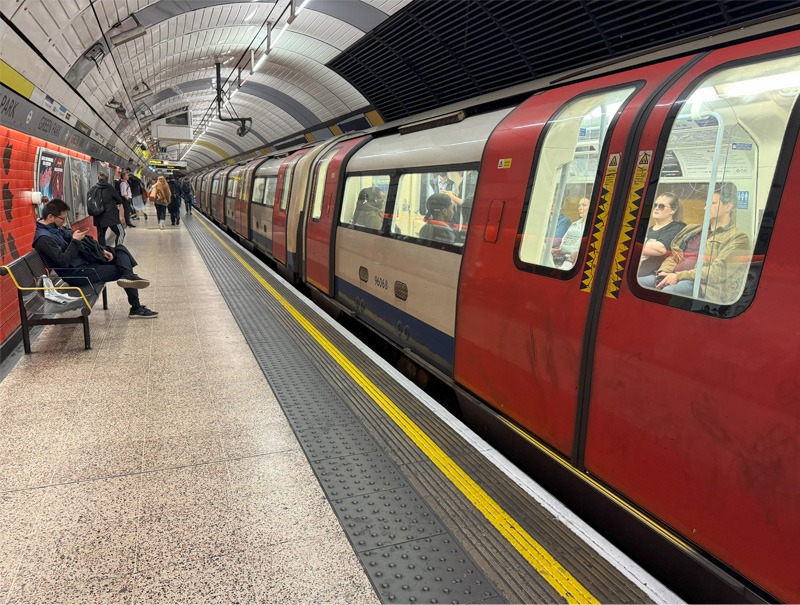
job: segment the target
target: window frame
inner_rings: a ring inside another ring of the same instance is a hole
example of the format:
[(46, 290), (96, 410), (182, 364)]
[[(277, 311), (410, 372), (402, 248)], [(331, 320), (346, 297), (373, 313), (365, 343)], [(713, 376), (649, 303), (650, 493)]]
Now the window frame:
[[(523, 271), (564, 281), (573, 279), (584, 270), (586, 251), (590, 234), (596, 220), (601, 186), (606, 172), (611, 140), (620, 117), (630, 103), (639, 93), (646, 84), (644, 80), (634, 80), (627, 82), (588, 90), (574, 96), (563, 103), (550, 115), (539, 137), (533, 156), (528, 183), (526, 187), (521, 215), (517, 230), (516, 239), (513, 250), (513, 258), (516, 268)], [(540, 168), (542, 149), (556, 119), (567, 106), (585, 97), (593, 96), (626, 88), (633, 89), (617, 110), (609, 124), (603, 144), (599, 151), (598, 168), (592, 186), (591, 205), (585, 221), (580, 247), (578, 251), (576, 262), (570, 269), (565, 271), (555, 267), (550, 267), (525, 261), (519, 257), (534, 186)]]
[(662, 292), (643, 287), (638, 282), (638, 272), (641, 256), (641, 251), (661, 178), (660, 174), (669, 141), (675, 122), (692, 94), (706, 81), (722, 71), (798, 55), (797, 49), (786, 49), (780, 51), (734, 60), (712, 67), (686, 85), (666, 115), (659, 137), (659, 144), (653, 155), (653, 170), (658, 170), (658, 179), (651, 182), (642, 201), (636, 231), (631, 243), (632, 248), (625, 271), (628, 286), (634, 296), (645, 301), (699, 314), (725, 319), (736, 318), (749, 309), (756, 295), (785, 184), (791, 164), (794, 146), (800, 133), (800, 95), (796, 101), (787, 121), (772, 179), (772, 184), (764, 206), (763, 218), (754, 239), (747, 275), (753, 278), (750, 292), (745, 288), (739, 298), (732, 303), (722, 304)]

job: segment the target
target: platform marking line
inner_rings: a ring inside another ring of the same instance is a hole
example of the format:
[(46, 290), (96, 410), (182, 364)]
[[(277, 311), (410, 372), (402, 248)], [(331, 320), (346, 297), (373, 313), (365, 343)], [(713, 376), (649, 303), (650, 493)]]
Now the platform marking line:
[(203, 221), (201, 223), (286, 310), (383, 410), (440, 470), (558, 593), (570, 604), (592, 603), (599, 604), (598, 600), (567, 570), (528, 533), (421, 429), (356, 366), (245, 260)]

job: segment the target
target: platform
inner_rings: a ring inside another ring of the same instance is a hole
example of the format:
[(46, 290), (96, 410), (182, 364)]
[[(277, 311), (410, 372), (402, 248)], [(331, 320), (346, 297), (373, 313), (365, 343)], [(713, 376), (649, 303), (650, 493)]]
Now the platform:
[(677, 598), (572, 515), (432, 400), (202, 217), (194, 215), (175, 228), (129, 230), (126, 241), (141, 263), (137, 271), (153, 283), (141, 293), (143, 303), (161, 314), (156, 320), (129, 320), (124, 290), (109, 285), (109, 310), (91, 314), (93, 349), (85, 352), (80, 327), (52, 326), (38, 331), (31, 356), (20, 356), (0, 385), (0, 602), (33, 602), (488, 603), (679, 602)]

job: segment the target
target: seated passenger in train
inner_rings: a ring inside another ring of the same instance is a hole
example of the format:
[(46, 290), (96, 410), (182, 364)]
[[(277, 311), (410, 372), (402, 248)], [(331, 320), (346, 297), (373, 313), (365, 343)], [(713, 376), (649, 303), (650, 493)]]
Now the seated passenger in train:
[(580, 247), (590, 203), (589, 199), (584, 197), (579, 200), (578, 205), (578, 219), (571, 224), (562, 237), (560, 243), (551, 249), (551, 253), (553, 258), (554, 266), (563, 270), (571, 269), (575, 264)]
[(430, 196), (426, 202), (426, 213), (424, 217), (425, 223), (420, 230), (418, 237), (422, 239), (451, 244), (456, 242), (456, 233), (452, 226), (452, 222), (455, 212), (455, 204), (450, 197), (442, 193), (437, 193)]
[(380, 230), (383, 226), (385, 203), (385, 194), (380, 188), (373, 186), (361, 190), (358, 197), (352, 221), (353, 225), (376, 230)]
[(656, 198), (652, 211), (652, 221), (647, 230), (638, 273), (639, 277), (654, 275), (661, 265), (667, 255), (671, 253), (671, 244), (675, 236), (687, 225), (681, 220), (683, 210), (679, 199), (674, 193), (666, 192)]
[[(711, 212), (699, 293), (702, 299), (722, 304), (731, 304), (739, 298), (749, 264), (751, 250), (748, 236), (734, 225), (737, 191), (735, 185), (727, 182), (716, 190), (712, 198)], [(663, 261), (656, 275), (639, 278), (639, 283), (643, 286), (686, 297), (692, 297), (702, 233), (702, 223), (686, 226), (677, 234), (671, 245), (672, 255)]]

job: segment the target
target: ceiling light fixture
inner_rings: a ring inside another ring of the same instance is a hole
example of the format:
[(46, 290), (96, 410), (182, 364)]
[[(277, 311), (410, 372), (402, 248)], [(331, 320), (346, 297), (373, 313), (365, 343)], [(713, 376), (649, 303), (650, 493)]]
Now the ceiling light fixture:
[(140, 25), (136, 25), (135, 27), (110, 36), (109, 37), (110, 42), (116, 47), (143, 36), (146, 34), (146, 29)]

